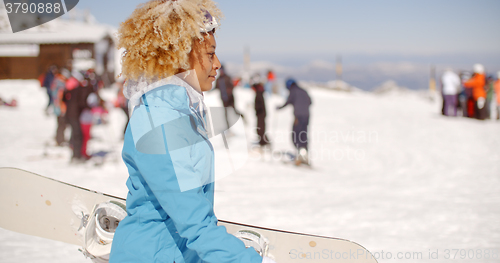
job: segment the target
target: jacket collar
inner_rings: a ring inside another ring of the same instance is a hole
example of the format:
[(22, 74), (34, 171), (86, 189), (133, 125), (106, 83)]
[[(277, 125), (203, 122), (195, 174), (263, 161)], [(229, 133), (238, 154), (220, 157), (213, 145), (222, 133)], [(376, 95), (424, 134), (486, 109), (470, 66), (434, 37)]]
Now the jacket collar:
[(194, 111), (199, 113), (205, 111), (206, 107), (203, 101), (204, 97), (202, 92), (189, 85), (185, 80), (190, 74), (191, 70), (170, 77), (158, 80), (147, 81), (146, 79), (142, 78), (137, 81), (128, 80), (125, 88), (129, 91), (128, 98), (129, 96), (129, 110), (131, 115), (135, 107), (141, 104), (141, 97), (145, 94), (158, 88), (167, 85), (173, 85), (183, 87), (185, 88), (188, 95), (189, 101), (189, 107)]

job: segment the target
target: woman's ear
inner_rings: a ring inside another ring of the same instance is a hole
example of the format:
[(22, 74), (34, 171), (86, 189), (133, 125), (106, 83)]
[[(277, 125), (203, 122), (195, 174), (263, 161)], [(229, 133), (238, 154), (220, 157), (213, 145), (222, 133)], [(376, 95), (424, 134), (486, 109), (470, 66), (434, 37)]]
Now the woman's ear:
[(196, 63), (200, 64), (203, 69), (205, 69), (202, 59), (202, 51), (205, 50), (208, 46), (210, 42), (209, 41), (210, 37), (214, 37), (212, 33), (207, 33), (202, 35), (205, 37), (201, 40), (197, 38), (195, 38), (194, 37), (192, 46), (191, 51), (188, 56), (189, 56), (190, 69), (193, 69)]

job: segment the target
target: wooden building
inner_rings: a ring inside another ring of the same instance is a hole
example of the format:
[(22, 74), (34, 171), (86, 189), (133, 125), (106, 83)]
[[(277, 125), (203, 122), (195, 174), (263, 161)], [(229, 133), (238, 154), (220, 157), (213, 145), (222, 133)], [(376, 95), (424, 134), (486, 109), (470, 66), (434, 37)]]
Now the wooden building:
[(114, 83), (116, 72), (116, 51), (113, 34), (115, 30), (109, 26), (94, 23), (57, 19), (46, 24), (17, 33), (7, 32), (0, 32), (0, 79), (36, 79), (42, 74), (46, 72), (51, 65), (55, 65), (59, 67), (65, 67), (70, 70), (85, 70), (93, 68), (107, 85)]

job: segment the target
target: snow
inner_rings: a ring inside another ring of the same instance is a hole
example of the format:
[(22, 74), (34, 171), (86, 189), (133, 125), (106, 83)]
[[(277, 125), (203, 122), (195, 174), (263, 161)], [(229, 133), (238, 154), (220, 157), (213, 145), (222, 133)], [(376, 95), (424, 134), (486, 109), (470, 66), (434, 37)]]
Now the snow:
[[(275, 161), (268, 154), (261, 159), (254, 153), (242, 169), (216, 183), (215, 211), (219, 218), (243, 223), (287, 230), (348, 239), (359, 243), (375, 254), (379, 262), (445, 262), (446, 249), (462, 251), (473, 251), (477, 262), (498, 262), (498, 258), (483, 259), (486, 253), (499, 256), (500, 245), (500, 122), (492, 120), (482, 121), (463, 118), (447, 118), (440, 115), (440, 103), (432, 102), (420, 95), (409, 93), (380, 96), (362, 92), (349, 93), (309, 88), (313, 102), (310, 129), (310, 145), (313, 168), (299, 167)], [(51, 146), (55, 131), (55, 117), (46, 115), (44, 111), (47, 101), (45, 90), (40, 88), (36, 81), (0, 80), (0, 96), (5, 100), (16, 98), (19, 104), (17, 108), (0, 107), (0, 167), (16, 167), (95, 190), (124, 197), (126, 193), (127, 170), (120, 158), (121, 140), (125, 116), (119, 109), (110, 109), (109, 124), (94, 127), (89, 147), (90, 151), (108, 150), (113, 152), (102, 166), (96, 166), (91, 162), (77, 165), (69, 163), (70, 149)], [(0, 262), (88, 262), (75, 246), (0, 229)], [(292, 109), (289, 107), (277, 112), (273, 109), (284, 102), (283, 98), (273, 96), (268, 99), (267, 127), (275, 144), (274, 150), (292, 150), (288, 132), (292, 123)], [(237, 108), (243, 112), (249, 126), (255, 122), (252, 91), (239, 88), (236, 92)], [(206, 94), (207, 104), (220, 107), (218, 90)], [(397, 255), (404, 256), (420, 252), (421, 258), (396, 260)], [(101, 95), (111, 102), (116, 91), (110, 88)], [(429, 259), (429, 253), (438, 252), (439, 259)], [(247, 127), (247, 133), (251, 133), (253, 128)], [(387, 259), (390, 252), (392, 260)]]
[(381, 94), (400, 93), (411, 92), (408, 88), (404, 87), (399, 87), (395, 80), (387, 80), (378, 86), (374, 88), (373, 92), (377, 94)]

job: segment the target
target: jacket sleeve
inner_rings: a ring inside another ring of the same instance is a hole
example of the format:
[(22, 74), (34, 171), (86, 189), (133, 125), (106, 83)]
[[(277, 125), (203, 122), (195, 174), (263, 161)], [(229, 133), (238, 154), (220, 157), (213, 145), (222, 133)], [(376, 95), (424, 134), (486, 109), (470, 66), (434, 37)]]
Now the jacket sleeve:
[(279, 109), (281, 109), (285, 107), (290, 104), (294, 105), (293, 104), (295, 99), (295, 92), (292, 90), (290, 90), (290, 93), (287, 99), (287, 100), (284, 105), (278, 108)]
[[(172, 220), (178, 235), (186, 240), (186, 246), (193, 251), (205, 262), (226, 262), (259, 263), (263, 260), (254, 249), (246, 249), (242, 241), (227, 233), (225, 227), (217, 226), (217, 220), (213, 211), (213, 202), (204, 192), (205, 187), (209, 187), (213, 190), (213, 184), (202, 185), (213, 166), (209, 163), (202, 165), (206, 170), (198, 169), (201, 158), (195, 157), (204, 154), (211, 154), (206, 141), (200, 139), (200, 135), (193, 125), (192, 118), (181, 113), (173, 119), (150, 131), (135, 154), (135, 163), (151, 192), (159, 202), (158, 210), (164, 210)], [(171, 116), (172, 112), (164, 112), (160, 109), (156, 112), (161, 116)], [(145, 115), (146, 119), (157, 121), (158, 118), (149, 118)]]
[(471, 78), (471, 79), (464, 83), (464, 86), (468, 88), (472, 88), (477, 86), (481, 86), (481, 84), (483, 84), (480, 77), (477, 75)]

